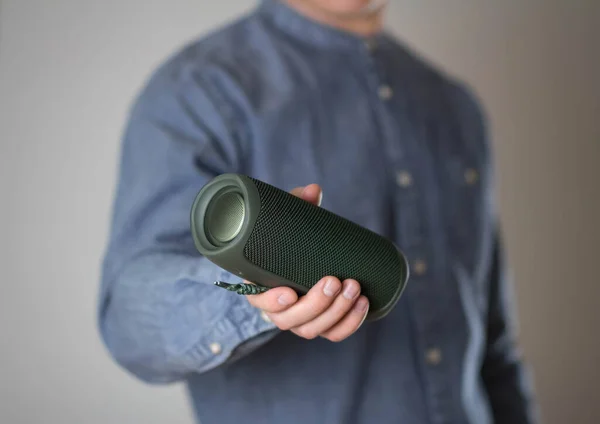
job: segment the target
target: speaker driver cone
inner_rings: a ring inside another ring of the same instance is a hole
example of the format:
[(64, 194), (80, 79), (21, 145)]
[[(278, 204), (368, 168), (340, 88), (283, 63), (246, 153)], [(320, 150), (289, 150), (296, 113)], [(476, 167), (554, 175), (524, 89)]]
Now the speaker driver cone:
[(224, 193), (218, 194), (212, 199), (207, 208), (205, 219), (205, 229), (210, 240), (213, 244), (220, 245), (228, 242), (234, 239), (239, 233), (243, 225), (245, 213), (245, 206), (243, 198), (238, 192), (229, 191)]

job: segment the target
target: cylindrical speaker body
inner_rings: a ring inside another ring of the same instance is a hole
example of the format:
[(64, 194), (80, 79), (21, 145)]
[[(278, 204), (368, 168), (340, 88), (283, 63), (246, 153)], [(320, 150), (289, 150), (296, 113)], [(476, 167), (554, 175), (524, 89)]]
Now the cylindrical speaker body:
[(196, 247), (201, 254), (222, 268), (245, 279), (267, 287), (289, 286), (301, 294), (305, 293), (324, 276), (335, 276), (341, 280), (352, 278), (360, 283), (362, 292), (371, 302), (367, 320), (381, 319), (395, 306), (407, 282), (409, 272), (406, 258), (389, 240), (355, 223), (263, 182), (243, 175), (223, 174), (210, 181), (200, 190), (194, 202), (191, 213), (191, 228)]

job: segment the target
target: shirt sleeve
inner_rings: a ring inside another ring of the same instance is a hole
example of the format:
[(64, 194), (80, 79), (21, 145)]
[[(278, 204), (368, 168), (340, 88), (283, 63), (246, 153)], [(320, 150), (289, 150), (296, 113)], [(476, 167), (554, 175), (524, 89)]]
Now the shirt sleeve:
[(496, 424), (533, 424), (539, 421), (531, 376), (521, 356), (517, 340), (518, 321), (512, 281), (509, 277), (509, 271), (504, 250), (497, 208), (493, 158), (493, 150), (487, 128), (488, 124), (486, 114), (474, 92), (463, 84), (458, 95), (460, 113), (463, 122), (481, 142), (482, 154), (485, 158), (485, 207), (488, 211), (486, 220), (493, 228), (493, 246), (489, 263), (487, 278), (488, 295), (486, 331), (486, 348), (481, 373)]
[(164, 383), (178, 380), (193, 372), (201, 373), (244, 355), (277, 334), (274, 325), (262, 319), (259, 311), (248, 303), (246, 298), (213, 286), (215, 280), (238, 282), (239, 278), (221, 269), (200, 255), (194, 246), (189, 223), (190, 209), (195, 196), (202, 186), (215, 176), (225, 172), (241, 172), (244, 157), (243, 130), (232, 106), (197, 72), (183, 68), (163, 70), (154, 76), (138, 98), (132, 110), (123, 138), (118, 180), (108, 246), (103, 263), (99, 311), (99, 327), (105, 345), (118, 363), (139, 378), (150, 383)]
[(533, 424), (539, 421), (537, 406), (534, 398), (532, 380), (528, 370), (521, 357), (517, 342), (517, 317), (514, 298), (512, 281), (508, 277), (508, 273), (501, 237), (497, 234), (493, 252), (492, 265), (490, 271), (486, 351), (482, 368), (482, 378), (487, 390), (494, 418), (494, 422), (498, 424)]

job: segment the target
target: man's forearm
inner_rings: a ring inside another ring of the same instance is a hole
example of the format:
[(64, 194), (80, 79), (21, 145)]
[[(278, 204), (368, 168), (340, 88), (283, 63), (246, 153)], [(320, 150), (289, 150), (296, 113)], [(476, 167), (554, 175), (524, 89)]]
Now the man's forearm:
[(178, 380), (191, 372), (204, 372), (234, 358), (238, 358), (246, 353), (245, 345), (252, 349), (256, 348), (257, 342), (264, 343), (276, 334), (274, 326), (261, 318), (259, 311), (251, 306), (243, 296), (238, 296), (212, 286), (214, 280), (237, 281), (235, 277), (212, 264), (204, 258), (170, 253), (153, 253), (140, 256), (126, 265), (120, 273), (107, 283), (100, 310), (100, 323), (102, 336), (109, 350), (119, 364), (144, 381), (155, 383), (165, 383)]

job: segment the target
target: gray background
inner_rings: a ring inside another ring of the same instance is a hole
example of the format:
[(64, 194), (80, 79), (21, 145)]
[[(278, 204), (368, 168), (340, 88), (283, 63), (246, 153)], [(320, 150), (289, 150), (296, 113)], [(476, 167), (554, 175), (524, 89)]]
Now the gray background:
[[(73, 0), (7, 0), (0, 6), (0, 166), (1, 202), (0, 377), (0, 423), (191, 423), (191, 414), (181, 385), (157, 389), (135, 381), (111, 362), (99, 340), (94, 324), (99, 262), (104, 246), (116, 169), (119, 138), (130, 101), (152, 68), (180, 45), (253, 6), (254, 1), (146, 0), (93, 1)], [(499, 169), (500, 204), (515, 275), (524, 352), (535, 368), (536, 381), (546, 423), (600, 423), (599, 311), (600, 287), (598, 274), (600, 147), (600, 5), (594, 0), (395, 0), (388, 21), (390, 29), (450, 71), (470, 81), (477, 88), (491, 115)]]

